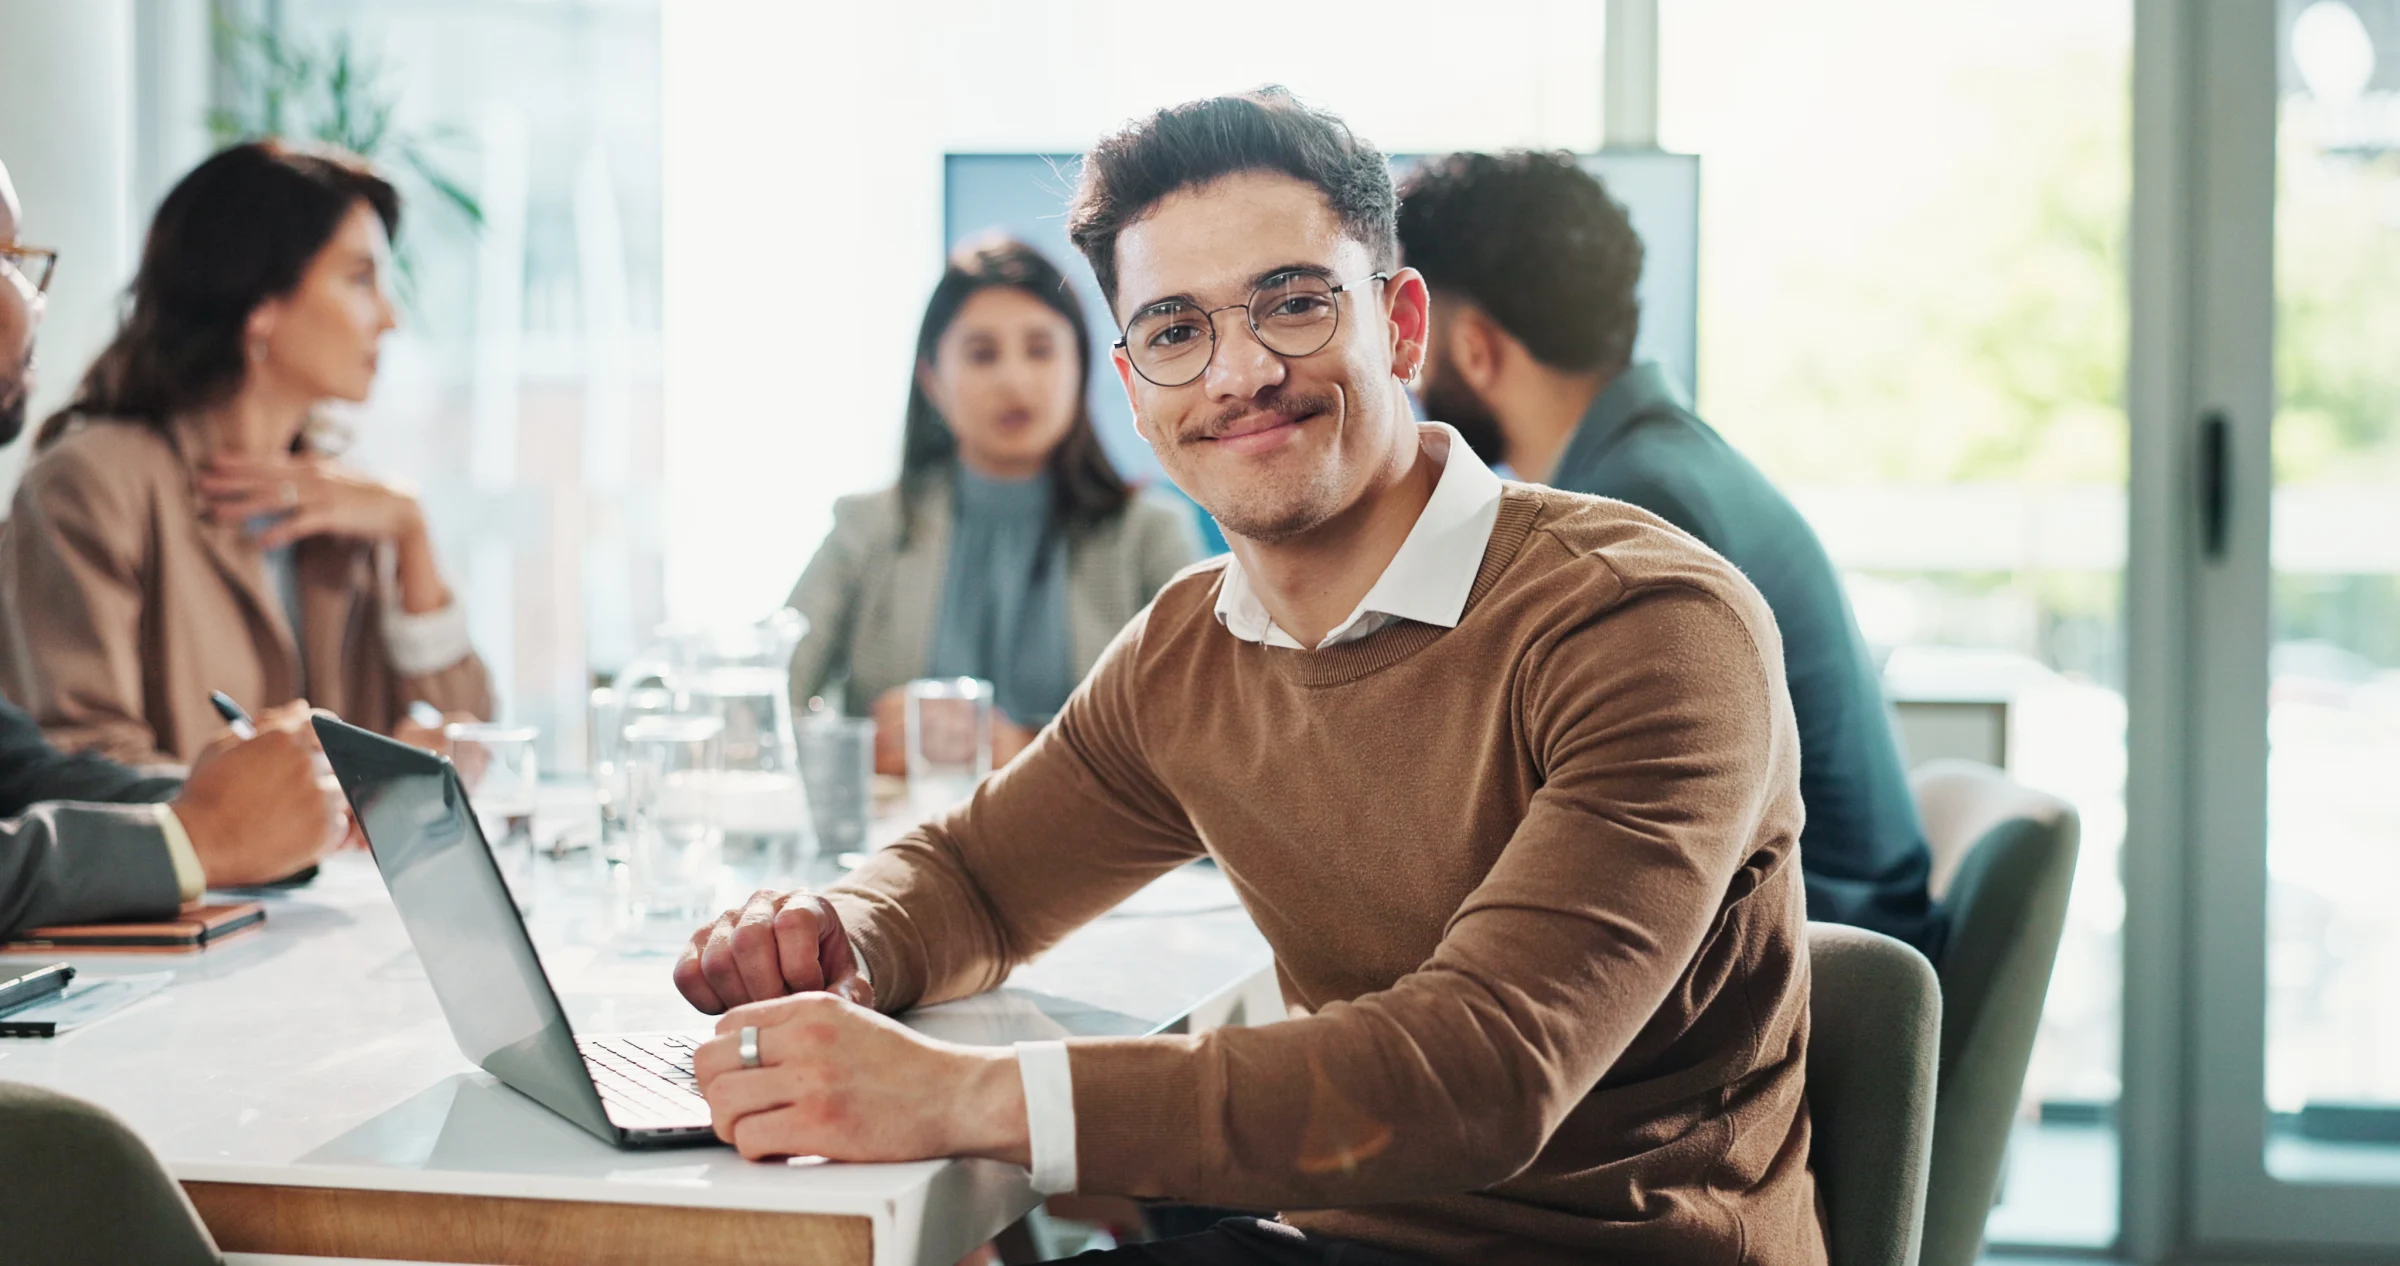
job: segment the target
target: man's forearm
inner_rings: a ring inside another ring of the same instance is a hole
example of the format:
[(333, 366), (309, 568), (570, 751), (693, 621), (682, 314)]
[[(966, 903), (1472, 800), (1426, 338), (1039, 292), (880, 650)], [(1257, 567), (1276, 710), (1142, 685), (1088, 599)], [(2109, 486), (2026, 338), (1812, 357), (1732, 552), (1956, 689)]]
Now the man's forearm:
[(181, 902), (179, 879), (155, 807), (144, 805), (114, 806), (66, 803), (38, 805), (19, 817), (0, 820), (0, 934), (50, 924), (112, 919), (161, 917), (172, 912)]
[(1032, 1164), (1025, 1092), (1017, 1055), (1013, 1050), (992, 1048), (962, 1048), (953, 1118), (958, 1132), (951, 1150), (952, 1155), (986, 1157), (1030, 1168)]
[(180, 780), (152, 776), (136, 769), (92, 755), (60, 753), (49, 746), (37, 724), (23, 712), (0, 701), (0, 816), (13, 816), (38, 803), (72, 801), (112, 803), (162, 802), (173, 798), (180, 789)]

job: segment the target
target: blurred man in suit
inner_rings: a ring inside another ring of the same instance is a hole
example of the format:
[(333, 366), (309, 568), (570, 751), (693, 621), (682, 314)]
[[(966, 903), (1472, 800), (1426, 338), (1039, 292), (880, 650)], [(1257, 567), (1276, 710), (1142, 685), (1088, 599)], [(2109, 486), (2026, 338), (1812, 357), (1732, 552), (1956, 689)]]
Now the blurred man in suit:
[(1927, 894), (1931, 862), (1874, 666), (1834, 566), (1804, 518), (1755, 466), (1694, 414), (1662, 367), (1633, 359), (1643, 247), (1622, 206), (1568, 154), (1455, 154), (1427, 164), (1404, 186), (1398, 224), (1404, 262), (1422, 272), (1434, 298), (1431, 345), (1418, 390), (1429, 415), (1451, 423), (1487, 461), (1505, 460), (1521, 478), (1632, 503), (1676, 525), (1734, 563), (1765, 597), (1782, 632), (1786, 676), (1800, 733), (1805, 822), (1801, 851), (1809, 918), (1861, 926), (1903, 939), (1939, 961), (1948, 920)]

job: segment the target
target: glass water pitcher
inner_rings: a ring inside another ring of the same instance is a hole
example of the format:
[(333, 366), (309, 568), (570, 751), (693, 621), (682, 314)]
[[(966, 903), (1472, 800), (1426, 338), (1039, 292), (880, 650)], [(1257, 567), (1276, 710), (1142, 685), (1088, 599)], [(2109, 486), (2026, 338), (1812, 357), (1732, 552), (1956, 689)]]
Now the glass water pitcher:
[(808, 622), (788, 607), (754, 624), (718, 627), (662, 626), (657, 644), (617, 675), (618, 694), (654, 682), (675, 694), (676, 712), (719, 719), (722, 768), (712, 771), (728, 863), (762, 868), (760, 880), (791, 879), (816, 857), (818, 848), (801, 775), (789, 699), (789, 663)]

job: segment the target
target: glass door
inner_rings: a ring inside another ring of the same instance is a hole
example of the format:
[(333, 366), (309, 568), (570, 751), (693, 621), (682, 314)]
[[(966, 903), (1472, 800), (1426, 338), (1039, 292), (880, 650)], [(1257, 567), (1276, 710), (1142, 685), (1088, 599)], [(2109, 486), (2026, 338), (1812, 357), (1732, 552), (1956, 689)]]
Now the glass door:
[(2025, 0), (2009, 5), (1922, 4), (1912, 0), (1680, 0), (1660, 7), (1660, 142), (1701, 163), (1698, 409), (1797, 503), (1841, 570), (1861, 630), (1880, 659), (1910, 765), (1945, 757), (1981, 760), (2078, 808), (2083, 841), (2064, 929), (1987, 1239), (2008, 1248), (2098, 1250), (2118, 1240), (2121, 937), (2127, 898), (2117, 879), (2125, 830), (2125, 644), (2121, 623), (2127, 504), (2125, 241), (2130, 178), (2133, 5), (2129, 0)]
[(2198, 329), (2197, 512), (2201, 551), (2193, 835), (2195, 887), (2191, 1231), (2206, 1245), (2400, 1246), (2400, 0), (2283, 0), (2277, 5), (2207, 5), (2195, 34), (2204, 94), (2195, 104), (2201, 231), (2195, 314)]
[(2266, 1086), (2269, 1170), (2281, 1179), (2400, 1181), (2400, 801), (2390, 781), (2400, 774), (2400, 0), (2324, 0), (2287, 11), (2278, 133), (2276, 417), (2268, 790), (2269, 903)]

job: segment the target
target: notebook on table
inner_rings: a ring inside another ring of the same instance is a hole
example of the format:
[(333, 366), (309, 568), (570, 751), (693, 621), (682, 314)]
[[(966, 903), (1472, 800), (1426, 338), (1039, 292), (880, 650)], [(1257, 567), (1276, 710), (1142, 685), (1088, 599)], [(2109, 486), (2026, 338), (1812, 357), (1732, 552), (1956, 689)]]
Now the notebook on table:
[(259, 901), (187, 904), (171, 919), (160, 921), (65, 925), (27, 929), (6, 944), (0, 951), (33, 950), (70, 950), (82, 952), (190, 953), (261, 926), (266, 918), (266, 907)]

